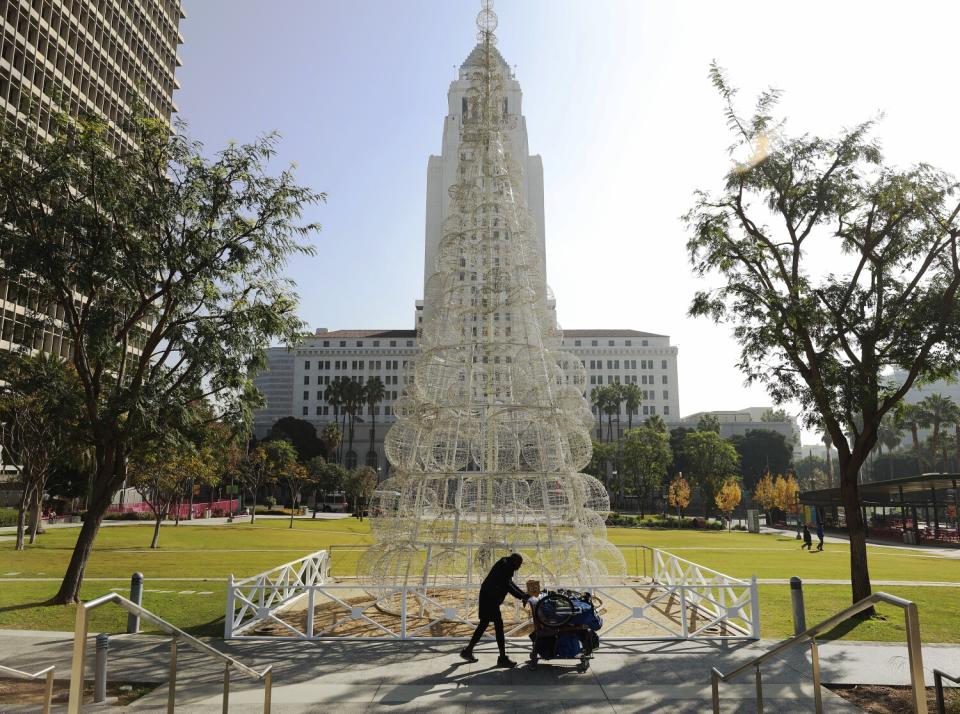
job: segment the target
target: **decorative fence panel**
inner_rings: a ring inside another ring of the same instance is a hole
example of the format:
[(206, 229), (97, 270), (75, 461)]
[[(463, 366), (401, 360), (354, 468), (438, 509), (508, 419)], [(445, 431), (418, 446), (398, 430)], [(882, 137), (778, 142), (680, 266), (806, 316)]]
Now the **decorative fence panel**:
[[(352, 578), (330, 579), (331, 553), (320, 551), (250, 578), (228, 581), (225, 638), (245, 639), (444, 640), (463, 640), (476, 626), (477, 582), (451, 586), (409, 585), (368, 591)], [(621, 583), (577, 584), (576, 589), (591, 592), (605, 622), (598, 635), (607, 640), (759, 639), (759, 611), (756, 581), (733, 578), (657, 549), (641, 547), (644, 569), (649, 559), (651, 576)], [(532, 628), (531, 613), (515, 601), (505, 613), (507, 636), (524, 637)]]

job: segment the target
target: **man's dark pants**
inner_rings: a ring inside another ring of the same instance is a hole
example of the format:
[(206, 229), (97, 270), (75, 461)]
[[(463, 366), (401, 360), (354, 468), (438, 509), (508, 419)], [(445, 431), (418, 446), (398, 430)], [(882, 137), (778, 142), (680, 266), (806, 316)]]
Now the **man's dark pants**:
[(471, 650), (480, 640), (490, 623), (494, 625), (497, 644), (501, 655), (505, 657), (505, 644), (504, 625), (500, 610), (499, 603), (487, 603), (481, 602), (479, 609), (479, 623), (472, 636), (468, 648)]

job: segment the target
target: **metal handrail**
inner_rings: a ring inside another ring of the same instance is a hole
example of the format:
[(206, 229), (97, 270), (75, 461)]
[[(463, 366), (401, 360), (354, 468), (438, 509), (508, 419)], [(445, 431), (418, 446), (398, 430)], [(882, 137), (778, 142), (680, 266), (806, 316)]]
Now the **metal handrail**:
[(826, 619), (820, 623), (779, 643), (766, 652), (725, 674), (714, 667), (711, 671), (713, 713), (719, 714), (719, 681), (728, 682), (751, 668), (755, 669), (757, 712), (763, 712), (763, 697), (760, 665), (778, 655), (806, 642), (810, 642), (816, 711), (819, 714), (823, 711), (820, 687), (820, 670), (817, 637), (857, 614), (881, 602), (894, 605), (904, 610), (910, 673), (911, 678), (913, 711), (917, 714), (927, 714), (927, 708), (917, 607), (915, 603), (883, 592), (876, 592)]
[(51, 705), (53, 690), (55, 666), (51, 665), (35, 673), (29, 673), (12, 668), (0, 665), (0, 674), (22, 679), (34, 680), (42, 678), (45, 678), (45, 686), (44, 699), (42, 709), (42, 714), (49, 714)]
[(935, 668), (933, 671), (936, 699), (937, 713), (942, 714), (946, 713), (943, 684), (943, 679), (947, 679), (957, 684), (960, 684), (960, 675), (952, 676), (943, 671)]
[(88, 613), (96, 608), (112, 603), (154, 625), (167, 634), (171, 635), (171, 645), (167, 710), (169, 714), (174, 713), (178, 641), (182, 640), (196, 651), (224, 662), (223, 713), (227, 714), (229, 707), (229, 691), (231, 667), (250, 677), (264, 682), (264, 714), (269, 714), (271, 705), (272, 677), (272, 665), (258, 672), (183, 631), (144, 608), (116, 593), (111, 593), (81, 604), (77, 609), (70, 682), (68, 714), (80, 714), (82, 703), (86, 642), (88, 634)]

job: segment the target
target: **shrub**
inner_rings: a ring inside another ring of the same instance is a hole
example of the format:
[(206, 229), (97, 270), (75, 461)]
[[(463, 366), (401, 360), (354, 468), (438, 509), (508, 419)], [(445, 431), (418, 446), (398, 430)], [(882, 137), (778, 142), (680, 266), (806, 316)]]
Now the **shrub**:
[(17, 510), (12, 508), (0, 508), (0, 527), (16, 526), (17, 522)]
[(212, 512), (212, 517), (218, 518), (223, 517), (227, 515), (225, 511), (223, 509), (219, 508), (215, 508)]
[(269, 496), (263, 501), (268, 510), (273, 509), (277, 504), (277, 500), (274, 496)]
[(104, 520), (137, 521), (153, 520), (153, 514), (148, 512), (125, 512), (121, 513), (108, 513), (104, 515)]

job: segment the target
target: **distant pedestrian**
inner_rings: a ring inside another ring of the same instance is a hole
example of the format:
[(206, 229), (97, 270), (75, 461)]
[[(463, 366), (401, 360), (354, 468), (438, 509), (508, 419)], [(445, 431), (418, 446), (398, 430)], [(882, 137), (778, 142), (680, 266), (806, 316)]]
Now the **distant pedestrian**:
[(802, 536), (804, 541), (801, 549), (806, 548), (809, 552), (812, 547), (812, 536), (809, 529), (808, 524), (804, 523), (803, 528)]
[(824, 545), (824, 530), (822, 521), (818, 521), (816, 533), (819, 541), (818, 546), (818, 551), (823, 551)]

